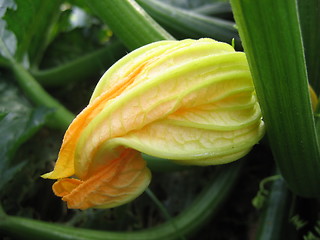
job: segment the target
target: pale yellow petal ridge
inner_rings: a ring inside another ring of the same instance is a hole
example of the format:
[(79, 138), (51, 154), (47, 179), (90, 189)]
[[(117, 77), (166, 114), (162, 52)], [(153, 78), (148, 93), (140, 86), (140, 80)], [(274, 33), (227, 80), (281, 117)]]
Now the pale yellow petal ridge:
[(164, 121), (160, 121), (152, 124), (140, 131), (134, 132), (123, 137), (113, 139), (104, 145), (105, 149), (111, 149), (120, 145), (124, 145), (133, 148), (150, 155), (162, 158), (175, 160), (195, 165), (213, 165), (225, 163), (237, 160), (239, 158), (234, 158), (232, 154), (242, 152), (248, 152), (252, 147), (256, 143), (261, 139), (264, 134), (264, 126), (263, 122), (258, 123), (248, 128), (232, 131), (225, 131), (207, 130), (189, 127), (173, 125)]

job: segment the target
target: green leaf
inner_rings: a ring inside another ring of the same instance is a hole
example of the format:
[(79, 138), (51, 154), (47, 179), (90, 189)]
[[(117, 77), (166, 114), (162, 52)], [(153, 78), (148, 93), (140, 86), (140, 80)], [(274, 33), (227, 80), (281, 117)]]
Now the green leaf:
[(48, 123), (51, 127), (58, 128), (65, 130), (69, 125), (75, 116), (69, 111), (58, 101), (47, 93), (33, 77), (30, 73), (17, 62), (13, 61), (11, 67), (17, 81), (19, 85), (24, 92), (30, 99), (32, 101), (39, 106), (44, 106), (55, 110), (54, 114), (52, 118), (48, 119)]
[[(7, 47), (9, 51), (12, 55), (15, 53), (16, 47), (16, 43), (17, 41), (15, 35), (6, 29), (7, 28), (7, 24), (5, 20), (3, 20), (3, 18), (7, 11), (8, 11), (11, 9), (15, 10), (17, 6), (16, 5), (14, 1), (15, 0), (1, 0), (0, 3), (1, 8), (0, 9), (0, 36), (3, 41)], [(7, 53), (4, 52), (0, 50), (1, 55), (6, 56)]]
[(7, 30), (7, 26), (6, 22), (1, 19), (0, 20), (0, 52), (1, 62), (4, 62), (5, 64), (6, 59), (8, 59), (12, 61), (13, 57), (14, 53), (15, 54), (17, 46), (17, 41), (15, 36), (11, 31)]
[(83, 55), (73, 60), (63, 64), (56, 67), (47, 68), (42, 70), (36, 70), (32, 71), (32, 74), (37, 80), (40, 84), (47, 87), (50, 86), (65, 86), (68, 84), (78, 82), (92, 78), (92, 80), (95, 75), (97, 80), (101, 76), (100, 74), (102, 73), (119, 59), (126, 54), (126, 48), (118, 41), (110, 41), (105, 46), (89, 53)]
[(14, 85), (9, 83), (5, 80), (3, 80), (4, 76), (1, 76), (0, 83), (0, 112), (6, 114), (6, 115), (10, 112), (19, 112), (23, 113), (28, 111), (31, 107), (30, 103), (23, 97), (21, 95), (18, 89)]
[(41, 69), (46, 69), (58, 66), (62, 66), (63, 64), (67, 64), (71, 61), (74, 61), (82, 57), (86, 54), (90, 53), (104, 45), (98, 42), (98, 35), (102, 32), (101, 26), (97, 26), (94, 28), (76, 28), (72, 30), (60, 33), (55, 39), (47, 48), (40, 66)]
[(0, 121), (0, 131), (1, 135), (0, 142), (0, 173), (1, 179), (0, 184), (0, 192), (3, 193), (2, 190), (4, 186), (14, 178), (15, 174), (25, 166), (28, 162), (23, 162), (13, 163), (12, 160), (18, 148), (28, 139), (44, 124), (48, 114), (52, 112), (51, 110), (42, 107), (34, 109), (31, 106), (21, 95), (17, 88), (12, 85), (7, 83), (2, 79), (0, 82), (0, 103), (2, 115), (2, 119)]
[(18, 46), (15, 55), (16, 58), (19, 62), (26, 61), (27, 54), (31, 63), (42, 53), (47, 43), (52, 26), (59, 12), (60, 0), (50, 1), (52, 0), (7, 0), (3, 0), (8, 7), (3, 19), (7, 24), (7, 28), (14, 33), (17, 39)]
[(74, 117), (73, 114), (66, 109), (55, 99), (48, 94), (25, 68), (20, 64), (14, 58), (11, 54), (6, 44), (5, 40), (4, 35), (0, 35), (0, 52), (5, 53), (5, 55), (9, 61), (8, 67), (9, 66), (15, 75), (17, 81), (19, 85), (24, 91), (25, 93), (32, 101), (40, 106), (45, 106), (49, 108), (53, 108), (56, 109), (56, 113), (53, 118), (53, 119), (49, 124), (54, 127), (58, 127), (64, 129), (68, 126)]

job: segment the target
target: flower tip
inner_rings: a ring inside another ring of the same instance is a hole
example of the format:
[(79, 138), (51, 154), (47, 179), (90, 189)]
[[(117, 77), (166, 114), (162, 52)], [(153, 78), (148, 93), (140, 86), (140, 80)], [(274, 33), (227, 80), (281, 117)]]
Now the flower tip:
[(42, 175), (41, 174), (41, 178), (48, 179), (53, 179), (51, 178), (52, 172), (50, 172)]

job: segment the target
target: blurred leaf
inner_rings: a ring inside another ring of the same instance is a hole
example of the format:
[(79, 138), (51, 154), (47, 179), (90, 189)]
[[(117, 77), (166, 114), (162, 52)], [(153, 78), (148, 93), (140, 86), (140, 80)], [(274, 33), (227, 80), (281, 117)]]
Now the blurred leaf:
[(40, 107), (35, 109), (32, 109), (29, 103), (22, 97), (20, 92), (13, 85), (1, 80), (0, 83), (0, 111), (2, 117), (0, 121), (0, 131), (1, 135), (0, 142), (0, 174), (1, 178), (0, 185), (0, 191), (2, 195), (3, 193), (1, 190), (27, 162), (20, 162), (16, 164), (12, 164), (11, 160), (19, 146), (32, 136), (45, 122), (46, 118), (51, 111), (50, 109)]
[(72, 29), (77, 28), (90, 27), (94, 24), (98, 22), (97, 19), (91, 17), (87, 12), (80, 8), (76, 6), (73, 6), (70, 11), (70, 16), (69, 20), (70, 28)]
[(5, 20), (3, 20), (4, 15), (6, 14), (7, 10), (14, 9), (16, 9), (16, 6), (13, 0), (0, 0), (0, 52), (1, 58), (8, 58), (10, 59), (15, 53), (17, 45), (17, 41), (15, 36), (12, 32), (7, 29), (7, 24)]
[(43, 60), (39, 68), (44, 69), (52, 68), (54, 67), (63, 65), (77, 59), (102, 47), (109, 43), (112, 36), (112, 31), (104, 24), (78, 6), (68, 4), (64, 4), (61, 6), (62, 10), (60, 16), (54, 27), (55, 29), (55, 39), (48, 46), (44, 55)]
[(12, 58), (10, 57), (15, 54), (17, 41), (15, 35), (11, 32), (6, 29), (6, 24), (4, 21), (0, 20), (0, 34), (1, 40), (0, 54), (6, 58)]
[(14, 0), (0, 0), (0, 7), (1, 5), (0, 12), (0, 17), (2, 17), (4, 15), (8, 8), (11, 9), (9, 8), (14, 9), (16, 9), (16, 5)]
[(9, 84), (6, 80), (3, 80), (4, 76), (1, 76), (0, 83), (0, 112), (4, 113), (15, 112), (19, 112), (24, 113), (28, 111), (32, 106), (30, 104), (25, 98), (21, 96), (21, 94), (18, 89), (18, 88), (14, 87), (13, 84)]
[(100, 22), (97, 18), (93, 17), (89, 10), (78, 6), (79, 2), (76, 1), (72, 4), (70, 0), (69, 2), (71, 3), (65, 3), (61, 5), (61, 11), (59, 16), (55, 24), (54, 25), (55, 30), (54, 30), (56, 35), (60, 33), (72, 31), (73, 30), (79, 28), (90, 30), (90, 28), (100, 24)]
[(6, 10), (3, 14), (2, 21), (7, 23), (7, 29), (13, 32), (16, 37), (18, 44), (15, 56), (19, 62), (26, 61), (27, 54), (32, 62), (43, 50), (47, 43), (48, 37), (53, 23), (60, 11), (59, 8), (61, 1), (57, 0), (53, 1), (49, 0), (2, 0), (1, 5), (5, 7)]
[(103, 31), (100, 26), (96, 26), (89, 28), (76, 28), (70, 31), (61, 33), (48, 47), (43, 60), (41, 64), (40, 68), (46, 69), (64, 64), (76, 59), (99, 48), (103, 45), (97, 40), (99, 34)]

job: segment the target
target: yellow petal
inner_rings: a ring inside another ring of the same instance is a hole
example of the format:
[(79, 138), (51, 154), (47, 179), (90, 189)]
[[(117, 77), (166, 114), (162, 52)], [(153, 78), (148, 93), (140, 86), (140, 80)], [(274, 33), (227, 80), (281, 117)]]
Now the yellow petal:
[(52, 187), (53, 189), (54, 194), (60, 197), (63, 197), (67, 195), (81, 184), (82, 184), (82, 181), (77, 179), (71, 178), (64, 178), (55, 182)]
[[(106, 72), (99, 82), (88, 105), (72, 123), (66, 133), (54, 171), (43, 177), (60, 179), (53, 186), (54, 192), (68, 203), (68, 208), (113, 207), (128, 202), (143, 192), (150, 180), (150, 173), (140, 155), (136, 150), (156, 156), (175, 160), (187, 164), (204, 165), (225, 163), (236, 160), (246, 154), (263, 136), (264, 128), (249, 69), (244, 53), (236, 52), (230, 45), (209, 39), (192, 40), (188, 39), (181, 41), (162, 41), (145, 46), (125, 56)], [(77, 179), (67, 178), (74, 174)]]
[(53, 189), (57, 196), (63, 196), (62, 200), (66, 201), (69, 208), (85, 209), (93, 207), (106, 208), (114, 207), (128, 202), (135, 198), (142, 193), (149, 184), (151, 176), (150, 172), (146, 167), (146, 165), (139, 152), (127, 149), (123, 152), (120, 158), (114, 160), (89, 178), (84, 181), (73, 179), (65, 179), (59, 180), (54, 184)]
[(62, 178), (68, 177), (75, 174), (74, 165), (74, 159), (75, 151), (78, 139), (85, 128), (103, 109), (108, 102), (117, 96), (122, 93), (123, 89), (127, 88), (133, 81), (134, 77), (140, 72), (143, 65), (139, 68), (138, 68), (128, 76), (126, 77), (125, 81), (124, 81), (105, 92), (97, 98), (82, 111), (71, 124), (68, 129), (64, 137), (63, 141), (56, 164), (54, 169), (52, 172), (42, 175), (43, 178), (57, 179)]
[[(214, 54), (208, 56), (206, 52), (201, 50), (203, 57), (193, 61), (190, 60), (183, 64), (174, 64), (163, 73), (155, 72), (148, 69), (163, 64), (168, 64), (166, 60), (171, 59), (178, 55), (183, 54), (174, 52), (144, 67), (145, 74), (139, 74), (135, 80), (139, 82), (141, 78), (145, 79), (145, 82), (131, 88), (108, 103), (108, 104), (90, 123), (82, 132), (78, 142), (75, 158), (75, 171), (77, 176), (83, 178), (90, 174), (91, 169), (90, 166), (99, 166), (95, 161), (95, 156), (101, 144), (113, 138), (117, 137), (124, 136), (129, 132), (142, 128), (152, 122), (166, 117), (184, 106), (185, 102), (185, 97), (190, 95), (186, 102), (190, 102), (192, 98), (198, 101), (204, 101), (208, 100), (197, 93), (190, 94), (198, 89), (205, 89), (212, 85), (217, 90), (215, 96), (226, 94), (230, 91), (241, 91), (253, 88), (251, 79), (248, 74), (248, 67), (244, 53), (237, 53), (231, 48), (228, 52), (224, 52), (220, 55)], [(194, 51), (195, 47), (191, 45), (188, 47)], [(243, 72), (246, 77), (243, 77)]]
[(105, 148), (113, 148), (119, 145), (123, 145), (128, 147), (133, 148), (150, 155), (167, 159), (178, 160), (184, 163), (199, 165), (212, 165), (225, 163), (237, 160), (248, 152), (256, 142), (260, 140), (264, 133), (264, 127), (263, 122), (258, 122), (248, 127), (237, 130), (226, 131), (210, 130), (176, 125), (165, 121), (159, 121), (149, 125), (141, 130), (133, 132), (123, 137), (116, 138), (109, 141), (109, 145), (105, 143)]

